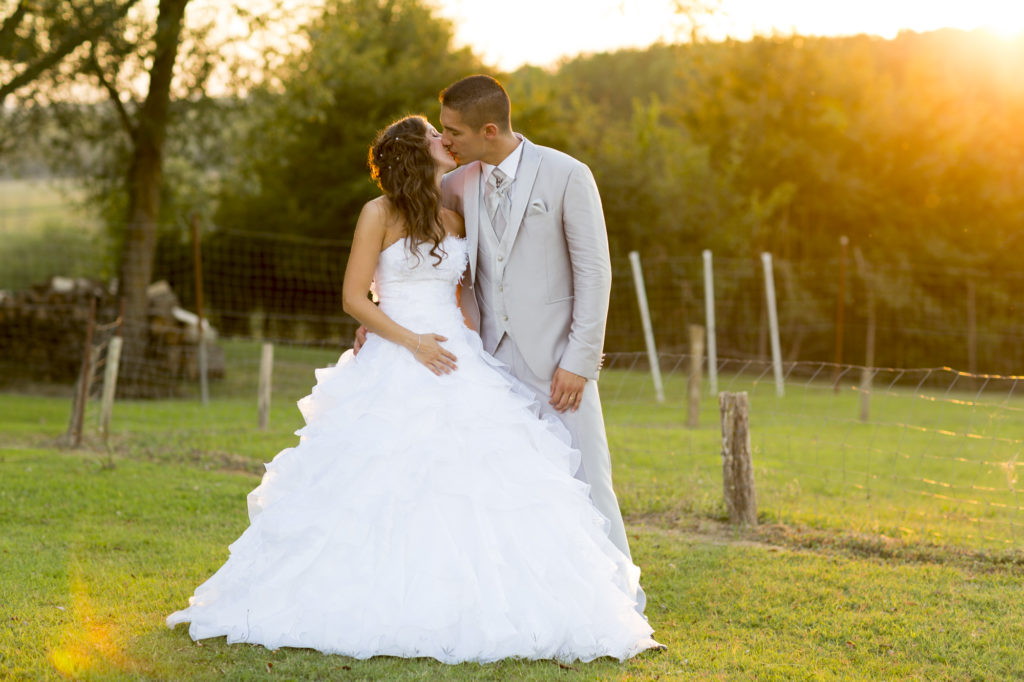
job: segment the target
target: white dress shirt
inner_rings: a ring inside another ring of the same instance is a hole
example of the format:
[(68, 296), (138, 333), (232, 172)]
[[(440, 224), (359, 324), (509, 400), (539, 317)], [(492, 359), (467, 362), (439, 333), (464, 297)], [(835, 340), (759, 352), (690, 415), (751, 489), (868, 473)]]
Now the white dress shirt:
[[(508, 197), (511, 202), (516, 188), (515, 181), (516, 174), (522, 154), (523, 147), (522, 136), (518, 134), (515, 135), (520, 141), (510, 154), (497, 165), (507, 177), (510, 184)], [(481, 161), (480, 188), (479, 186), (480, 196), (484, 196), (487, 182), (495, 166), (491, 164)]]

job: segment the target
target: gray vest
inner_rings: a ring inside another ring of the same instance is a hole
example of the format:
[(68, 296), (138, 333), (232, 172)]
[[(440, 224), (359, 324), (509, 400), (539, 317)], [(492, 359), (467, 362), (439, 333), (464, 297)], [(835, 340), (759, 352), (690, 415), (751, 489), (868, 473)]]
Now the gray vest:
[(479, 203), (479, 221), (477, 263), (475, 288), (481, 315), (480, 332), (485, 349), (492, 353), (505, 334), (509, 332), (508, 316), (504, 296), (504, 271), (507, 260), (507, 256), (511, 246), (508, 242), (514, 230), (507, 226), (501, 242), (499, 243), (482, 198)]

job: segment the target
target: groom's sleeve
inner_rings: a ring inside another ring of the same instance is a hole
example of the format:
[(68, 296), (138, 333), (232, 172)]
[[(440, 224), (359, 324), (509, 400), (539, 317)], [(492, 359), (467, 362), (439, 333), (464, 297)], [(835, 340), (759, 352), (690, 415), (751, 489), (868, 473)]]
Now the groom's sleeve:
[(559, 367), (589, 379), (596, 379), (600, 365), (608, 312), (611, 284), (611, 268), (607, 232), (598, 188), (589, 168), (581, 162), (570, 172), (563, 202), (563, 225), (571, 262), (573, 293), (573, 310), (568, 344), (559, 362)]
[(463, 212), (461, 201), (460, 193), (455, 191), (455, 183), (460, 181), (453, 176), (454, 171), (442, 176), (441, 180), (442, 202), (442, 206), (456, 212), (461, 216)]

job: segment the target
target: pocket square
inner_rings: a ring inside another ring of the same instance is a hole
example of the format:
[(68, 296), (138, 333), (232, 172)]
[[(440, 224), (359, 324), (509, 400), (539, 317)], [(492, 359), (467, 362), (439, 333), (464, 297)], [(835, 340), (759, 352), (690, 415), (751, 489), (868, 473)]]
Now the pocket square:
[(536, 199), (530, 203), (528, 208), (527, 215), (532, 215), (544, 213), (548, 211), (546, 204), (542, 201), (544, 200)]

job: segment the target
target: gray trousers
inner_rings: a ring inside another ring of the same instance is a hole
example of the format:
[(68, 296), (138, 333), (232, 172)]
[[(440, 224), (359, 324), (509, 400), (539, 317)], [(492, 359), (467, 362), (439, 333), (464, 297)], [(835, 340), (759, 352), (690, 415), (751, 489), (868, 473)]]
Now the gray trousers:
[(581, 468), (576, 477), (591, 485), (591, 497), (595, 507), (610, 521), (609, 538), (627, 557), (631, 557), (627, 538), (619, 506), (613, 489), (610, 456), (597, 383), (593, 380), (587, 380), (579, 410), (559, 413), (549, 404), (551, 380), (538, 377), (529, 369), (516, 345), (508, 335), (504, 335), (494, 353), (495, 357), (507, 365), (512, 374), (535, 392), (545, 414), (551, 414), (559, 418), (571, 434), (574, 446), (580, 450), (582, 458)]

